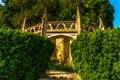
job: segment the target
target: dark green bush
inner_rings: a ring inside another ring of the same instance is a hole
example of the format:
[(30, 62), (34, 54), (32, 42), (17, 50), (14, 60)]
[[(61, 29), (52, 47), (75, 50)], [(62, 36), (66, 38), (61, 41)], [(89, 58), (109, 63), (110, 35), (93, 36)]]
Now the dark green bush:
[(2, 79), (3, 80), (37, 80), (46, 70), (48, 62), (49, 61), (54, 49), (54, 44), (48, 39), (44, 37), (40, 37), (39, 35), (34, 35), (36, 34), (22, 32), (9, 29), (5, 29), (1, 28), (0, 31), (0, 80)]
[(99, 30), (89, 33), (81, 33), (79, 36), (78, 34), (76, 41), (75, 39), (71, 45), (71, 48), (72, 56), (75, 67), (76, 70), (83, 80), (120, 80), (120, 29), (115, 29), (111, 30), (110, 29), (103, 31)]
[(75, 72), (74, 68), (72, 67), (74, 66), (68, 66), (70, 65), (63, 63), (65, 64), (59, 64), (52, 61), (51, 60), (48, 64), (47, 70), (53, 70), (64, 71), (71, 72)]

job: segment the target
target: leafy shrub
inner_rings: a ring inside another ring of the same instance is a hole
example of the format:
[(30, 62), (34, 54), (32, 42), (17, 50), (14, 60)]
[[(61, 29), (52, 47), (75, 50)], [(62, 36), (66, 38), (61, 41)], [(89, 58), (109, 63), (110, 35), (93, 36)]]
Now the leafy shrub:
[(71, 47), (72, 56), (76, 71), (80, 75), (83, 80), (120, 80), (120, 29), (115, 29), (111, 30), (109, 29), (105, 31), (97, 30), (93, 32), (89, 33), (82, 33), (77, 36), (77, 39), (72, 42)]
[(0, 80), (2, 79), (3, 80), (37, 80), (45, 71), (47, 67), (48, 61), (49, 61), (54, 49), (54, 44), (48, 39), (44, 37), (40, 37), (39, 35), (34, 35), (36, 34), (22, 32), (9, 29), (7, 29), (1, 28), (0, 31)]
[(74, 68), (72, 68), (74, 67), (67, 64), (63, 63), (65, 64), (60, 64), (50, 61), (48, 64), (48, 65), (47, 69), (50, 70), (58, 70), (62, 71), (75, 72)]

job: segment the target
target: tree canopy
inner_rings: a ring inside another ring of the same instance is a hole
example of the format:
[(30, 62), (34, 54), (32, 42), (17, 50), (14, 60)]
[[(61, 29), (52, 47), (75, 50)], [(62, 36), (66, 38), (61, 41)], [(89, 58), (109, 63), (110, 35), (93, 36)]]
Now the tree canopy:
[(48, 20), (75, 20), (76, 18), (76, 9), (78, 5), (80, 8), (81, 17), (81, 21), (82, 23), (91, 24), (97, 26), (98, 26), (99, 20), (100, 16), (101, 17), (105, 25), (105, 26), (109, 27), (113, 27), (113, 22), (114, 18), (113, 16), (114, 12), (114, 8), (113, 7), (108, 0), (48, 0), (50, 1), (46, 0), (2, 0), (3, 3), (5, 3), (4, 7), (2, 11), (0, 11), (1, 15), (0, 18), (2, 21), (1, 25), (2, 24), (5, 24), (13, 28), (20, 28), (22, 23), (25, 16), (27, 17), (27, 26), (33, 25), (37, 23), (41, 22), (41, 20), (44, 8), (46, 7), (47, 11)]

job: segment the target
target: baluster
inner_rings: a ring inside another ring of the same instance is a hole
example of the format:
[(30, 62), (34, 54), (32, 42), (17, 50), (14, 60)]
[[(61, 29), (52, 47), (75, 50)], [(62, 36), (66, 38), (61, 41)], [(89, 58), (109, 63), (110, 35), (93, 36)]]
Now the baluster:
[(38, 25), (38, 30), (41, 30), (41, 24)]
[(65, 30), (66, 28), (67, 30), (66, 26), (65, 22), (64, 24), (63, 22), (62, 24)]
[[(52, 24), (49, 23), (48, 25), (50, 30), (54, 29), (52, 28)], [(47, 29), (48, 29), (48, 28), (47, 27)]]
[(72, 23), (71, 22), (70, 29), (75, 29), (74, 25), (76, 24)]
[(78, 29), (77, 24), (76, 22), (75, 24), (75, 29), (77, 30)]
[(59, 24), (58, 22), (56, 29), (59, 29), (60, 22)]

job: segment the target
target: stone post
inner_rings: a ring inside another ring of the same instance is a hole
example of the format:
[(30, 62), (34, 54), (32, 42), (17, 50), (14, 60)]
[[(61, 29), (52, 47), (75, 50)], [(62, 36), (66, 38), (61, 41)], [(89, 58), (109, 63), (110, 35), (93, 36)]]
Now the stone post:
[(24, 31), (25, 30), (26, 22), (26, 17), (25, 15), (23, 23), (21, 27), (21, 30)]
[(99, 29), (101, 30), (105, 30), (105, 27), (101, 18), (99, 18)]
[(43, 36), (46, 36), (47, 26), (47, 18), (46, 9), (45, 7), (44, 12), (42, 18), (42, 23), (41, 24), (42, 30), (41, 33), (42, 31), (41, 35)]
[(82, 31), (81, 24), (81, 17), (79, 7), (77, 5), (77, 21), (76, 19), (77, 24), (78, 34)]

